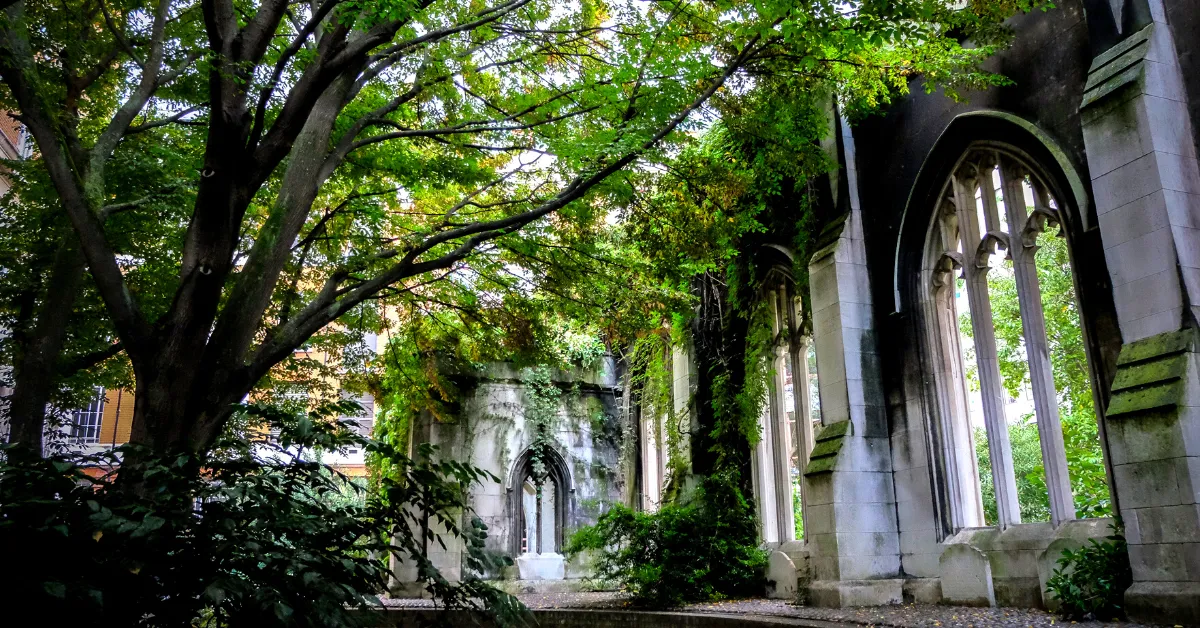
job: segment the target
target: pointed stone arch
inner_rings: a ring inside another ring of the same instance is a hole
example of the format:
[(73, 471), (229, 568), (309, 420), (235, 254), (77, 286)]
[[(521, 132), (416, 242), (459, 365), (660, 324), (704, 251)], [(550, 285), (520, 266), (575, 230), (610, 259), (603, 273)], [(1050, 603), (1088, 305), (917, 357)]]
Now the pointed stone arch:
[[(553, 551), (563, 548), (564, 532), (572, 518), (575, 489), (569, 467), (563, 455), (553, 446), (545, 448), (546, 481), (551, 483), (554, 489), (552, 513), (543, 513), (543, 517), (548, 515), (553, 517)], [(506, 484), (510, 525), (509, 551), (511, 556), (519, 556), (525, 551), (541, 553), (539, 548), (522, 548), (526, 527), (526, 516), (523, 499), (524, 486), (527, 479), (533, 476), (533, 447), (524, 450), (516, 459), (510, 469)], [(551, 547), (548, 543), (542, 547)]]

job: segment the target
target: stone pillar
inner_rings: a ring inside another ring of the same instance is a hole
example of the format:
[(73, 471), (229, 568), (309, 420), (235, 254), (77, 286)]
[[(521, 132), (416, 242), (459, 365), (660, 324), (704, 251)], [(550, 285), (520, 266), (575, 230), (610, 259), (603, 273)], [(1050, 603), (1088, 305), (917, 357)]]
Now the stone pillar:
[[(1052, 524), (1056, 527), (1063, 522), (1075, 519), (1076, 514), (1068, 471), (1061, 421), (1058, 411), (1058, 402), (1049, 353), (1041, 291), (1036, 268), (1036, 239), (1044, 220), (1029, 220), (1022, 183), (1025, 174), (1017, 164), (1002, 158), (999, 170), (1010, 237), (1009, 253), (1012, 257), (1024, 339), (1043, 460)], [(1048, 206), (1048, 195), (1038, 182), (1034, 182), (1035, 212), (1042, 211), (1041, 217), (1053, 212)]]
[(780, 540), (776, 496), (776, 479), (774, 466), (775, 434), (772, 417), (772, 404), (768, 403), (764, 404), (759, 420), (758, 430), (759, 438), (751, 456), (752, 485), (758, 517), (760, 541), (776, 547)]
[[(964, 254), (964, 275), (968, 297), (976, 360), (999, 522), (1001, 529), (1021, 522), (1005, 407), (1005, 395), (999, 367), (992, 312), (987, 283), (988, 262), (987, 254), (995, 251), (997, 234), (1001, 234), (992, 186), (991, 170), (974, 165), (964, 166), (975, 170), (971, 186), (964, 184), (964, 177), (956, 175), (953, 180), (955, 199)], [(987, 224), (977, 224), (974, 185), (981, 185)]]
[[(678, 423), (680, 433), (692, 433), (699, 428), (695, 415), (691, 410), (692, 401), (694, 396), (696, 379), (692, 372), (693, 366), (690, 356), (690, 347), (686, 345), (673, 345), (671, 350), (672, 380), (672, 401), (674, 413), (674, 418)], [(688, 467), (688, 473), (692, 473), (691, 460), (691, 443), (689, 438), (683, 438), (679, 444), (680, 454), (687, 463)], [(666, 478), (676, 483), (682, 483), (683, 478)]]
[[(794, 412), (796, 417), (793, 437), (797, 451), (797, 465), (801, 472), (800, 481), (801, 516), (805, 523), (803, 529), (807, 531), (807, 489), (803, 472), (807, 467), (810, 453), (814, 445), (809, 384), (808, 355), (809, 342), (807, 337), (800, 337), (793, 332), (794, 341), (789, 345), (789, 356), (792, 366)], [(790, 317), (795, 320), (795, 313)]]
[[(778, 541), (783, 544), (795, 539), (795, 527), (791, 473), (791, 448), (795, 445), (788, 423), (788, 410), (786, 400), (786, 361), (788, 352), (784, 333), (788, 326), (786, 308), (787, 291), (784, 286), (771, 293), (770, 301), (773, 311), (773, 337), (776, 342), (772, 352), (772, 376), (768, 388), (773, 450), (772, 461), (775, 489), (774, 494)], [(793, 381), (793, 394), (796, 385)]]
[(1194, 328), (1200, 293), (1200, 173), (1176, 49), (1160, 0), (1149, 0), (1155, 22), (1095, 58), (1091, 67), (1082, 106), (1084, 137), (1098, 218), (1124, 345), (1121, 351), (1106, 418), (1115, 492), (1126, 529), (1135, 584), (1125, 594), (1126, 607), (1134, 620), (1186, 624), (1200, 617), (1200, 374)]
[[(851, 209), (842, 219), (826, 227), (818, 239), (816, 252), (809, 266), (814, 328), (823, 424), (805, 470), (807, 495), (806, 531), (813, 581), (809, 588), (811, 603), (823, 606), (851, 606), (899, 603), (902, 599), (899, 544), (888, 429), (880, 375), (860, 211), (852, 199)], [(851, 139), (846, 133), (847, 161), (853, 164)]]

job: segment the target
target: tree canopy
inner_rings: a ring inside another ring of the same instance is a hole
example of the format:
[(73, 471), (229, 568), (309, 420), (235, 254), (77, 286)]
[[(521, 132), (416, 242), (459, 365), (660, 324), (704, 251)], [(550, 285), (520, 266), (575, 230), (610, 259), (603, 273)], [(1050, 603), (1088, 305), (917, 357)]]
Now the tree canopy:
[(383, 302), (423, 315), (505, 300), (515, 287), (537, 288), (567, 248), (605, 223), (615, 203), (637, 191), (637, 160), (665, 158), (711, 120), (713, 95), (744, 101), (762, 80), (784, 77), (833, 91), (855, 107), (886, 101), (918, 74), (949, 89), (987, 85), (998, 79), (976, 68), (1002, 36), (998, 16), (1032, 3), (995, 0), (956, 9), (938, 0), (835, 2), (564, 2), (549, 0), (483, 2), (389, 1), (79, 0), (14, 2), (0, 20), (0, 74), (6, 87), (3, 104), (29, 130), (37, 158), (16, 171), (32, 188), (9, 197), (4, 215), (22, 228), (10, 236), (38, 246), (19, 246), (5, 321), (16, 332), (5, 344), (14, 364), (13, 435), (30, 445), (39, 442), (45, 406), (61, 391), (62, 374), (92, 367), (119, 351), (137, 391), (132, 439), (159, 451), (203, 451), (214, 442), (237, 402), (314, 335), (379, 327)]

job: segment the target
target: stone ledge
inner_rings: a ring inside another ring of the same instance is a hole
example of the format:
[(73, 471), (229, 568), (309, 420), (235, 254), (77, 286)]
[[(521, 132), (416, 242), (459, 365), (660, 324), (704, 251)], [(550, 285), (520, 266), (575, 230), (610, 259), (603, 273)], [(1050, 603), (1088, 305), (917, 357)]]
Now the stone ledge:
[(1135, 582), (1125, 593), (1125, 604), (1128, 615), (1133, 620), (1147, 623), (1154, 622), (1179, 625), (1200, 626), (1200, 582)]
[(817, 444), (809, 455), (811, 459), (805, 469), (804, 475), (809, 476), (834, 471), (839, 453), (843, 447), (846, 437), (853, 433), (850, 420), (846, 420), (830, 424), (821, 429), (815, 438)]
[(1118, 369), (1114, 380), (1113, 391), (1106, 414), (1110, 419), (1127, 417), (1148, 412), (1171, 412), (1180, 404), (1184, 393), (1183, 379), (1187, 369), (1187, 351), (1191, 349), (1193, 332), (1189, 329), (1161, 334), (1122, 346), (1118, 361)]
[(809, 586), (809, 599), (814, 606), (839, 608), (861, 606), (877, 606), (899, 604), (903, 603), (903, 587), (906, 580), (899, 578), (889, 579), (868, 580), (814, 581)]
[[(709, 613), (567, 609), (538, 609), (530, 611), (539, 628), (770, 628), (788, 626), (800, 626), (812, 628), (842, 628), (859, 624), (798, 618)], [(468, 611), (444, 611), (412, 608), (408, 609), (392, 609), (375, 614), (363, 625), (393, 628), (425, 628), (447, 618), (443, 614), (449, 612), (460, 614), (464, 620), (457, 625), (493, 628), (497, 625), (484, 613)]]

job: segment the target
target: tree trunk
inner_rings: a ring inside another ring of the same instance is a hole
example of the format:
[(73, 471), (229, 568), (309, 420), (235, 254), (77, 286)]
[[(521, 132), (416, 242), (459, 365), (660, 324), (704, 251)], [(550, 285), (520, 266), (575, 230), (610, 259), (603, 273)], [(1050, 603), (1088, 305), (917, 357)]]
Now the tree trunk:
[[(697, 382), (695, 409), (699, 427), (692, 435), (693, 469), (699, 475), (732, 472), (735, 483), (748, 496), (752, 488), (749, 439), (740, 430), (735, 392), (742, 390), (746, 381), (745, 358), (749, 321), (744, 310), (735, 307), (724, 283), (709, 272), (693, 281), (693, 289), (699, 297), (699, 311), (692, 326), (696, 362), (700, 376)], [(723, 391), (713, 387), (717, 376), (727, 377)], [(739, 278), (739, 284), (746, 290), (745, 282)]]
[(14, 366), (15, 384), (10, 407), (10, 442), (23, 444), (38, 453), (42, 452), (46, 410), (50, 397), (59, 381), (57, 370), (64, 345), (67, 327), (84, 273), (84, 258), (74, 237), (64, 239), (55, 256), (45, 297), (38, 313), (36, 325), (20, 358)]

